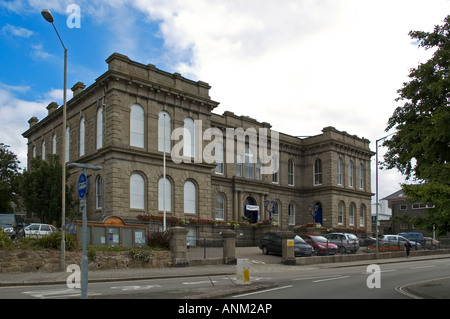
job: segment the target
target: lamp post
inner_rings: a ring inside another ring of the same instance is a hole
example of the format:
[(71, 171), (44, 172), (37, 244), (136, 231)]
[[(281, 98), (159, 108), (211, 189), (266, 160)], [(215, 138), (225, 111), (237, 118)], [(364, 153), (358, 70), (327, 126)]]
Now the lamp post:
[(376, 259), (380, 258), (379, 257), (379, 245), (378, 238), (379, 234), (378, 223), (378, 205), (379, 207), (378, 198), (379, 194), (378, 189), (378, 142), (396, 133), (392, 133), (388, 135), (376, 140), (376, 222), (376, 249)]
[(52, 24), (61, 43), (63, 47), (64, 51), (64, 77), (63, 100), (63, 117), (62, 140), (62, 150), (61, 154), (62, 170), (62, 207), (61, 244), (61, 271), (65, 272), (65, 218), (66, 176), (66, 160), (65, 156), (66, 146), (66, 137), (67, 115), (66, 95), (67, 87), (67, 50), (54, 24), (54, 20), (51, 12), (47, 9), (43, 9), (41, 13), (45, 20)]

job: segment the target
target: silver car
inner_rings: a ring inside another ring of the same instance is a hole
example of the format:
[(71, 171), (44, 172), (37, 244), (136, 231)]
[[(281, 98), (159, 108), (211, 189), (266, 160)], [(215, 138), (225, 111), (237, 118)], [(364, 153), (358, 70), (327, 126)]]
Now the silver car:
[(359, 243), (358, 239), (354, 234), (350, 233), (331, 233), (324, 235), (328, 240), (338, 246), (339, 251), (340, 253), (344, 253), (348, 252), (355, 253), (359, 248)]

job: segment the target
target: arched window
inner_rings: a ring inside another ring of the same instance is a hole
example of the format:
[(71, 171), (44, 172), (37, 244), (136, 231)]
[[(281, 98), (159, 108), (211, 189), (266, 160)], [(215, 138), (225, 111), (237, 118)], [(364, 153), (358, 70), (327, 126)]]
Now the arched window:
[(46, 156), (46, 146), (45, 139), (42, 143), (42, 160), (45, 160)]
[(365, 224), (366, 208), (364, 204), (362, 204), (360, 208), (360, 215), (359, 226), (364, 228)]
[(274, 201), (273, 200), (272, 207), (272, 220), (276, 220), (276, 221), (280, 222), (279, 215), (279, 207), (278, 202)]
[(54, 133), (52, 137), (52, 154), (55, 155), (56, 153), (56, 146), (57, 148), (56, 141), (56, 133)]
[(364, 189), (364, 165), (361, 163), (359, 166), (359, 189)]
[(294, 186), (294, 161), (293, 159), (289, 159), (288, 164), (288, 185), (290, 186)]
[(342, 202), (339, 202), (338, 207), (338, 223), (339, 225), (343, 225), (344, 223), (345, 205), (343, 202)]
[(215, 145), (215, 164), (216, 162), (215, 173), (218, 174), (224, 174), (224, 160), (223, 145), (221, 142), (217, 142)]
[(80, 134), (79, 139), (79, 155), (80, 157), (85, 155), (85, 119), (83, 116), (80, 120), (80, 124), (79, 133)]
[(354, 203), (352, 203), (350, 204), (349, 213), (349, 224), (350, 226), (354, 226), (355, 225), (355, 221), (356, 207)]
[(348, 164), (348, 186), (350, 187), (354, 187), (353, 176), (353, 163), (351, 160)]
[(103, 147), (103, 109), (104, 108), (100, 107), (97, 112), (97, 118), (96, 137), (96, 149), (99, 149)]
[(339, 185), (343, 185), (343, 162), (342, 158), (339, 158), (337, 164), (337, 184)]
[(100, 176), (98, 176), (96, 180), (96, 209), (98, 209), (102, 208), (102, 192), (103, 194), (102, 185), (102, 177)]
[(145, 128), (145, 121), (144, 110), (141, 106), (137, 104), (133, 104), (131, 107), (130, 118), (130, 145), (135, 147), (144, 148), (145, 132), (144, 134)]
[(184, 126), (183, 155), (187, 157), (194, 157), (195, 153), (194, 151), (195, 149), (195, 126), (194, 121), (190, 118), (186, 118), (184, 121)]
[(184, 185), (184, 212), (186, 213), (195, 214), (196, 212), (196, 188), (195, 184), (191, 181), (186, 181)]
[(222, 194), (218, 194), (216, 195), (215, 208), (215, 220), (224, 220), (225, 218), (225, 198)]
[(255, 161), (253, 157), (254, 156), (252, 151), (248, 146), (245, 150), (245, 155), (244, 172), (244, 176), (245, 178), (254, 179), (254, 165)]
[(314, 185), (321, 185), (322, 183), (322, 163), (320, 158), (317, 158), (314, 163)]
[(295, 225), (295, 208), (294, 204), (290, 203), (289, 205), (288, 220), (288, 224), (291, 225)]
[(171, 152), (171, 119), (170, 115), (166, 112), (162, 110), (159, 114), (158, 121), (158, 151), (164, 152)]
[(130, 180), (130, 208), (137, 209), (145, 209), (145, 183), (144, 179), (142, 175), (138, 173), (135, 173), (131, 175)]
[[(158, 182), (158, 210), (163, 211), (172, 211), (171, 204), (171, 198), (172, 198), (171, 194), (172, 186), (170, 180), (167, 178), (160, 178)], [(164, 185), (165, 183), (165, 187), (164, 189)]]

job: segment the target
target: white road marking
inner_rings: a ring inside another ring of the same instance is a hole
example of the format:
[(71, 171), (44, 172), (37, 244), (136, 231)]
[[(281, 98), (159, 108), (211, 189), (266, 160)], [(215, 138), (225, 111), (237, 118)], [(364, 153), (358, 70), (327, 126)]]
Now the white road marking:
[(288, 286), (279, 287), (265, 290), (253, 292), (239, 295), (233, 296), (231, 297), (236, 298), (243, 297), (252, 295), (265, 293), (267, 292), (279, 290), (293, 287), (292, 285), (288, 285)]
[(333, 280), (340, 279), (342, 279), (350, 277), (351, 276), (340, 276), (336, 277), (330, 278), (318, 280), (313, 281), (314, 283)]

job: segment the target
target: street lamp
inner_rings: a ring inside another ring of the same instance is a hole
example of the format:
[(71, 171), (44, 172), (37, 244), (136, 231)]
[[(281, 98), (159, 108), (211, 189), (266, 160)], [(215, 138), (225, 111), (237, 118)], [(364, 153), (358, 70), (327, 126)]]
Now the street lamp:
[(379, 194), (378, 189), (378, 142), (385, 139), (390, 136), (396, 133), (392, 133), (388, 135), (376, 140), (376, 222), (376, 249), (376, 259), (380, 258), (379, 257), (379, 245), (378, 238), (379, 234), (378, 223), (378, 204), (379, 206), (378, 199)]
[(62, 220), (61, 231), (62, 235), (61, 240), (61, 271), (65, 272), (65, 208), (66, 186), (66, 160), (65, 156), (66, 146), (67, 107), (66, 102), (67, 80), (67, 50), (53, 22), (54, 21), (53, 17), (51, 13), (48, 9), (43, 9), (41, 13), (45, 20), (52, 24), (63, 47), (64, 51), (64, 77), (63, 100), (63, 117), (62, 140), (62, 150), (61, 154), (62, 168)]

